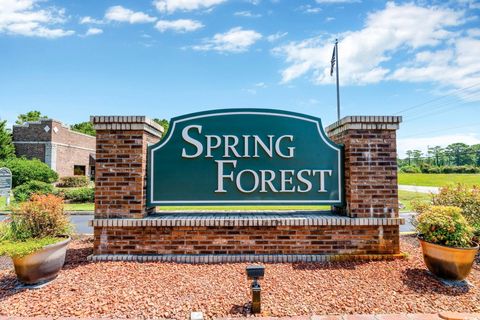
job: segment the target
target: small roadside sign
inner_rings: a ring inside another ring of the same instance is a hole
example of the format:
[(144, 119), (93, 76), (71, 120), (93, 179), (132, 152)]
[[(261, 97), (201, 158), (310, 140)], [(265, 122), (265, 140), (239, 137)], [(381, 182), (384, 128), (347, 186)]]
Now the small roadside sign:
[(9, 205), (10, 203), (10, 197), (12, 186), (12, 175), (11, 171), (7, 168), (3, 167), (5, 168), (0, 168), (0, 196), (5, 196), (6, 198), (6, 204)]

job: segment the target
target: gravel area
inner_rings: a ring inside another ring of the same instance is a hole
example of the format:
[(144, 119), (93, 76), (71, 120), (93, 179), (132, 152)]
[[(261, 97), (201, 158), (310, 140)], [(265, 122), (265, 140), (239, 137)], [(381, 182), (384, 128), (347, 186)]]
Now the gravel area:
[(0, 271), (5, 270), (11, 270), (9, 269), (13, 268), (12, 262), (10, 258), (6, 256), (0, 256)]
[[(65, 316), (158, 319), (162, 318), (187, 319), (190, 311), (203, 311), (207, 318), (244, 316), (249, 313), (248, 302), (250, 298), (249, 285), (245, 275), (245, 263), (213, 265), (193, 265), (169, 263), (104, 262), (98, 263), (87, 263), (86, 258), (91, 252), (92, 243), (90, 237), (73, 241), (70, 246), (65, 267), (57, 279), (49, 285), (37, 290), (17, 290), (15, 276), (11, 270), (0, 270), (0, 315), (19, 316)], [(261, 281), (263, 316), (285, 316), (319, 314), (388, 313), (434, 313), (442, 311), (480, 312), (480, 266), (477, 262), (469, 278), (472, 287), (456, 287), (446, 286), (428, 273), (424, 266), (417, 241), (411, 237), (402, 237), (402, 250), (408, 253), (408, 259), (389, 261), (287, 264), (266, 264), (266, 277)]]

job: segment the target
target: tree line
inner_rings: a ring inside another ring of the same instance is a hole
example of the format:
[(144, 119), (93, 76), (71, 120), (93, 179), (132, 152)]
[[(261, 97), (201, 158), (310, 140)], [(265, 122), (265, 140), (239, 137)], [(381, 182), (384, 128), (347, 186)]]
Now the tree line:
[[(7, 126), (6, 120), (0, 122), (0, 160), (8, 159), (15, 156), (15, 149), (12, 140), (12, 134), (11, 130)], [(21, 125), (27, 122), (37, 121), (50, 118), (37, 110), (33, 110), (23, 114), (19, 114), (16, 120), (15, 124)], [(96, 132), (93, 125), (90, 121), (84, 121), (86, 122), (81, 122), (71, 125), (70, 129), (74, 131), (93, 136), (95, 136)], [(153, 120), (164, 128), (164, 133), (166, 133), (168, 129), (169, 125), (169, 121), (165, 119), (160, 119), (156, 118)]]
[(398, 159), (398, 163), (401, 171), (413, 173), (415, 172), (434, 173), (480, 173), (480, 144), (468, 145), (464, 143), (454, 143), (445, 147), (437, 146), (429, 147), (426, 153), (419, 150), (406, 150), (406, 157), (402, 159)]

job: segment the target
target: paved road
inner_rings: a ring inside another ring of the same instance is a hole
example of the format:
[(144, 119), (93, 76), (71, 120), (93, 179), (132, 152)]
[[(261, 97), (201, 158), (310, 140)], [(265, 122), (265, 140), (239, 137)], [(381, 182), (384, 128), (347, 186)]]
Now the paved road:
[[(88, 226), (88, 221), (93, 219), (93, 215), (70, 215), (70, 219), (75, 228), (75, 232), (79, 234), (92, 234), (93, 232), (93, 228)], [(6, 217), (6, 215), (0, 215), (0, 221), (4, 220)]]
[(411, 223), (411, 219), (415, 212), (401, 212), (400, 215), (400, 217), (405, 219), (405, 224), (400, 226), (400, 232), (410, 232), (414, 231), (414, 228), (412, 224)]
[(418, 186), (410, 185), (399, 185), (399, 190), (414, 192), (425, 193), (429, 193), (438, 194), (439, 192), (439, 187)]

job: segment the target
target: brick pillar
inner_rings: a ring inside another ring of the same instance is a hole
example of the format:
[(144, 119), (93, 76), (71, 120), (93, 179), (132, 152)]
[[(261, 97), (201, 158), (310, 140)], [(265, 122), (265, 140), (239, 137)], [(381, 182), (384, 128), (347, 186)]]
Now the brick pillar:
[(396, 116), (347, 116), (327, 127), (326, 131), (329, 137), (335, 142), (344, 145), (345, 157), (345, 193), (347, 205), (346, 214), (351, 217), (376, 217), (381, 218), (398, 217), (397, 153), (396, 142), (396, 132), (403, 118)]
[(146, 180), (147, 146), (159, 141), (163, 132), (163, 128), (153, 121), (143, 116), (92, 116), (91, 120), (96, 130), (95, 201), (95, 218), (143, 218), (152, 208), (146, 208)]

